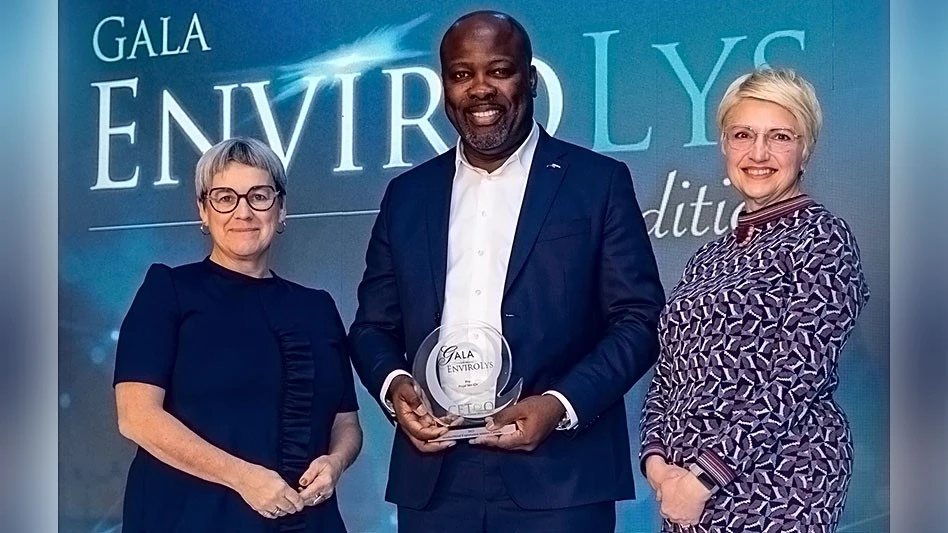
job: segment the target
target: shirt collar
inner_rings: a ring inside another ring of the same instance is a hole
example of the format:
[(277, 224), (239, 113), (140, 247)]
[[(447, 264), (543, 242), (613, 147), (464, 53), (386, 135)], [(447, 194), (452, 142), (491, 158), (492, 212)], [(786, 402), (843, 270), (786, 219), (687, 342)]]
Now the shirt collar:
[(458, 140), (456, 150), (455, 166), (456, 170), (462, 165), (479, 174), (489, 177), (496, 176), (500, 174), (511, 165), (519, 165), (519, 170), (524, 174), (528, 174), (538, 142), (539, 136), (539, 125), (534, 121), (530, 132), (527, 137), (517, 150), (497, 169), (493, 172), (489, 173), (484, 170), (471, 165), (464, 154), (463, 146), (460, 137)]

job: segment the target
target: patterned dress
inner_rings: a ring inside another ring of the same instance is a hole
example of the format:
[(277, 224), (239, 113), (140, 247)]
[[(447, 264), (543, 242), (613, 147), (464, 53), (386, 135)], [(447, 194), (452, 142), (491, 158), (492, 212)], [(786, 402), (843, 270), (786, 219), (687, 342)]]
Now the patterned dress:
[[(858, 247), (846, 223), (804, 195), (747, 214), (741, 213), (737, 230), (700, 248), (687, 265), (660, 318), (661, 354), (643, 407), (641, 460), (655, 453), (684, 468), (697, 461), (722, 487), (707, 503), (699, 524), (684, 532), (833, 532), (840, 519), (852, 470), (852, 445), (848, 421), (832, 396), (838, 385), (837, 360), (869, 293), (861, 269)], [(663, 531), (683, 531), (665, 520)]]

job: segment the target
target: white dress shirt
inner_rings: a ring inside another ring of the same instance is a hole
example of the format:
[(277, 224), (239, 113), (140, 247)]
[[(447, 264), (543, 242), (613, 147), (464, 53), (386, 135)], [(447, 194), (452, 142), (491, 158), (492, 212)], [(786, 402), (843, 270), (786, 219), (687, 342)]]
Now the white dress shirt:
[[(528, 178), (539, 138), (539, 127), (535, 122), (530, 133), (522, 145), (495, 171), (489, 172), (471, 165), (465, 156), (459, 139), (456, 151), (456, 170), (452, 188), (448, 235), (445, 293), (441, 325), (456, 324), (474, 321), (485, 322), (503, 333), (501, 307), (508, 265)], [(571, 429), (578, 424), (577, 416), (569, 401), (559, 392), (550, 390), (543, 393), (553, 395), (564, 405), (569, 421), (568, 426), (562, 429)], [(380, 395), (384, 405), (390, 405), (386, 398), (391, 381), (398, 375), (410, 375), (402, 370), (396, 370), (387, 376), (382, 386)]]

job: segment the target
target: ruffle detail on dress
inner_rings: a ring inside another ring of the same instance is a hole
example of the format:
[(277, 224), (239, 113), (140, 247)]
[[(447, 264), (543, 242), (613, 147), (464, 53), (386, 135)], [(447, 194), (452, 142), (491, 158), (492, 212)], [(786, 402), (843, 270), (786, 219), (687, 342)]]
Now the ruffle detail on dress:
[[(310, 460), (309, 453), (312, 432), (313, 386), (315, 366), (309, 341), (301, 331), (276, 331), (283, 360), (283, 386), (280, 419), (280, 473), (292, 488), (298, 487), (298, 481), (309, 465)], [(297, 513), (279, 519), (279, 531), (287, 532), (305, 531), (305, 513)]]

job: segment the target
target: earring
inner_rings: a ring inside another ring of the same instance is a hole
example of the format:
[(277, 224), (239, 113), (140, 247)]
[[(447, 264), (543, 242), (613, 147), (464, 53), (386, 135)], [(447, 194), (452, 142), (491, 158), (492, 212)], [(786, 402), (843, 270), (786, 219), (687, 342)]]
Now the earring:
[(200, 226), (200, 232), (205, 236), (210, 234), (209, 228), (208, 228), (207, 224), (202, 222)]
[(798, 180), (802, 180), (804, 176), (805, 170), (804, 168), (801, 168), (798, 173)]
[(287, 221), (284, 220), (280, 221), (280, 225), (276, 231), (276, 233), (280, 234), (284, 233), (284, 232), (286, 228), (286, 222)]

